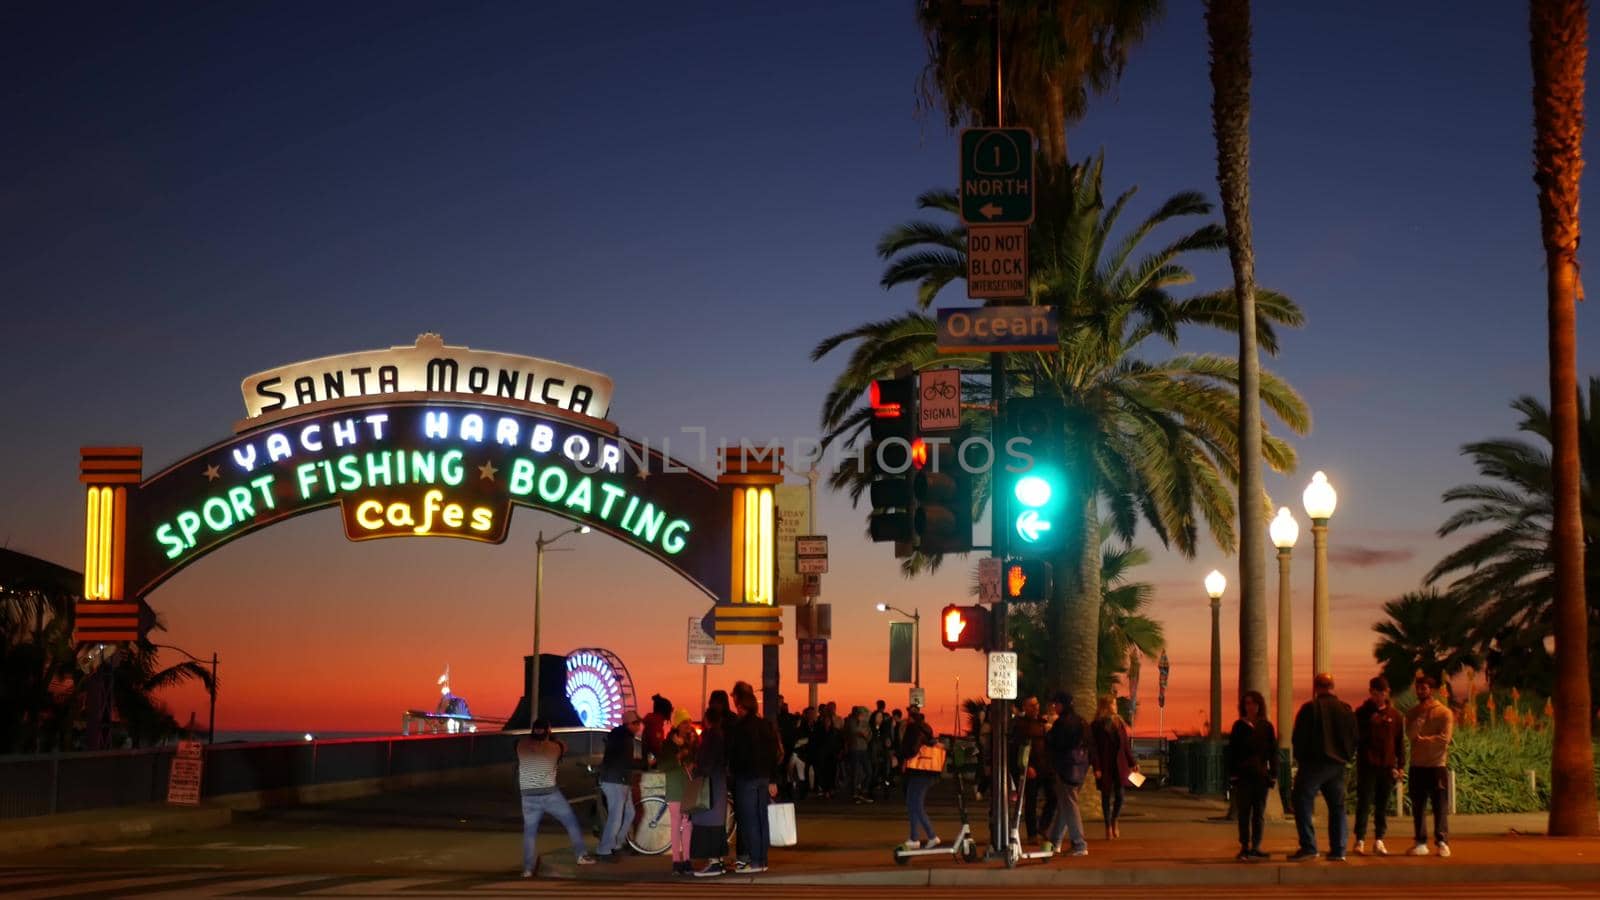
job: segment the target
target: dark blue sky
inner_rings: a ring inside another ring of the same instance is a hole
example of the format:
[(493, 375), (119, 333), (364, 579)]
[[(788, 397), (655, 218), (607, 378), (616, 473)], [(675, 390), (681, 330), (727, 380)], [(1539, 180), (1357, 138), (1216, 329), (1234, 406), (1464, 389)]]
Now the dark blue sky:
[[(0, 359), (0, 403), (9, 437), (0, 447), (0, 541), (75, 564), (81, 531), (75, 448), (86, 443), (143, 443), (149, 471), (224, 435), (240, 415), (239, 378), (285, 361), (401, 343), (432, 329), (454, 344), (546, 356), (609, 373), (618, 383), (612, 415), (629, 434), (657, 437), (694, 425), (731, 438), (810, 435), (834, 363), (810, 364), (806, 353), (825, 334), (906, 308), (912, 297), (877, 288), (876, 236), (912, 212), (917, 192), (953, 182), (955, 143), (937, 119), (917, 119), (914, 88), (924, 55), (909, 3), (403, 4), (11, 5), (0, 13), (5, 121), (0, 262), (8, 350)], [(1511, 397), (1543, 390), (1543, 275), (1533, 192), (1526, 12), (1515, 2), (1466, 4), (1257, 4), (1252, 204), (1260, 282), (1297, 298), (1310, 319), (1271, 364), (1310, 400), (1316, 429), (1298, 444), (1304, 470), (1267, 486), (1293, 509), (1312, 468), (1325, 468), (1342, 491), (1335, 543), (1384, 552), (1334, 586), (1360, 636), (1379, 601), (1410, 587), (1443, 550), (1429, 535), (1445, 515), (1438, 494), (1471, 474), (1455, 452), (1462, 442), (1509, 431)], [(256, 536), (182, 575), (154, 598), (180, 637), (203, 645), (232, 639), (212, 605), (219, 594), (311, 609), (330, 593), (367, 591), (387, 604), (460, 588), (520, 610), (524, 562), (480, 547), (347, 546), (325, 516)], [(1201, 5), (1175, 1), (1111, 94), (1068, 137), (1074, 157), (1104, 149), (1108, 190), (1139, 185), (1139, 212), (1179, 189), (1216, 193)], [(962, 592), (964, 571), (918, 586), (899, 581), (883, 547), (852, 547), (861, 519), (836, 499), (822, 513), (837, 542), (828, 599), (863, 611), (881, 597), (938, 606)], [(667, 621), (699, 609), (694, 594), (618, 548), (593, 545), (573, 555), (618, 570), (616, 592), (660, 594)], [(1149, 575), (1172, 597), (1169, 629), (1200, 621), (1187, 595), (1207, 569), (1231, 565), (1214, 551), (1191, 563), (1161, 552)], [(1222, 255), (1190, 261), (1202, 290), (1227, 283)], [(882, 653), (870, 612), (848, 618), (873, 632), (834, 652)], [(1590, 310), (1580, 309), (1580, 367), (1595, 371)], [(527, 551), (539, 517), (523, 512), (509, 545)], [(397, 560), (428, 566), (426, 585), (394, 580)], [(310, 581), (280, 566), (289, 557), (333, 572)], [(474, 642), (500, 620), (486, 612), (461, 626)], [(1227, 340), (1200, 335), (1183, 349), (1229, 351)], [(627, 643), (571, 625), (573, 642)], [(1356, 639), (1341, 650), (1358, 663), (1367, 647)]]

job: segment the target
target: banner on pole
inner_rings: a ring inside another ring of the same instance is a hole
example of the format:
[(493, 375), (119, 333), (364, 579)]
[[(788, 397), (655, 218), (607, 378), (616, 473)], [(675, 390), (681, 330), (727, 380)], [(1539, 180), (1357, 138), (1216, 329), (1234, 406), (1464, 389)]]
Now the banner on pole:
[(889, 683), (913, 683), (914, 622), (890, 622), (889, 627)]

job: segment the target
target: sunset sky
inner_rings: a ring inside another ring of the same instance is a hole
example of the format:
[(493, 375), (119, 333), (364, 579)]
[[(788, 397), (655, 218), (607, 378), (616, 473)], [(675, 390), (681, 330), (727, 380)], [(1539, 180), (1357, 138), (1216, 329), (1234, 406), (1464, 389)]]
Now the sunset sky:
[[(880, 290), (874, 242), (886, 228), (914, 216), (917, 193), (954, 184), (957, 143), (937, 116), (918, 118), (915, 87), (925, 54), (909, 2), (794, 4), (306, 4), (7, 8), (4, 84), (9, 140), (0, 185), (7, 212), (0, 256), (7, 352), (0, 356), (0, 543), (79, 568), (83, 530), (79, 446), (143, 444), (146, 475), (225, 436), (242, 415), (241, 378), (292, 360), (410, 343), (424, 330), (469, 347), (546, 357), (609, 374), (617, 383), (610, 416), (625, 432), (708, 469), (680, 430), (784, 443), (815, 436), (821, 399), (841, 360), (808, 361), (821, 337), (910, 307), (912, 292)], [(1351, 698), (1372, 670), (1370, 627), (1382, 602), (1412, 588), (1443, 553), (1441, 491), (1472, 477), (1460, 444), (1511, 432), (1511, 398), (1545, 392), (1543, 286), (1532, 170), (1527, 21), (1515, 3), (1471, 6), (1263, 4), (1256, 10), (1252, 204), (1259, 283), (1296, 298), (1309, 319), (1267, 364), (1301, 391), (1314, 411), (1295, 474), (1268, 476), (1267, 489), (1306, 524), (1299, 496), (1314, 469), (1324, 469), (1341, 494), (1330, 537), (1336, 670)], [(332, 511), (294, 519), (208, 556), (150, 596), (169, 628), (159, 639), (222, 660), (218, 730), (394, 731), (405, 708), (431, 705), (443, 666), (479, 714), (508, 715), (520, 692), (521, 656), (531, 648), (534, 538), (564, 521), (519, 509), (504, 546), (407, 539), (350, 544)], [(1174, 0), (1114, 91), (1067, 135), (1073, 157), (1104, 151), (1107, 191), (1139, 185), (1139, 214), (1180, 189), (1216, 195), (1204, 32), (1199, 0)], [(942, 650), (931, 617), (966, 594), (970, 562), (909, 582), (845, 497), (824, 495), (818, 516), (834, 552), (822, 599), (834, 605), (831, 700), (905, 704), (906, 686), (887, 684), (887, 621), (876, 602), (923, 610), (923, 675), (936, 723), (950, 722), (953, 700), (981, 692), (982, 657)], [(683, 662), (686, 618), (706, 612), (705, 596), (647, 557), (600, 535), (567, 538), (546, 560), (545, 648), (607, 647), (623, 657), (643, 691), (697, 704), (700, 673)], [(1201, 578), (1214, 567), (1229, 575), (1223, 637), (1227, 684), (1237, 655), (1237, 562), (1210, 548), (1187, 560), (1144, 536), (1156, 559), (1145, 571), (1172, 649), (1168, 727), (1194, 728), (1206, 699), (1208, 613)], [(1295, 566), (1298, 683), (1309, 689), (1311, 567), (1307, 528)], [(712, 686), (759, 677), (759, 651), (732, 647)], [(1200, 292), (1229, 282), (1225, 255), (1189, 259)], [(1579, 375), (1596, 371), (1590, 304), (1580, 309)], [(1154, 667), (1141, 688), (1140, 732), (1154, 729)], [(191, 688), (168, 698), (180, 722), (206, 702)], [(793, 642), (783, 647), (784, 694), (799, 699)], [(1183, 350), (1232, 352), (1225, 336), (1191, 335)]]

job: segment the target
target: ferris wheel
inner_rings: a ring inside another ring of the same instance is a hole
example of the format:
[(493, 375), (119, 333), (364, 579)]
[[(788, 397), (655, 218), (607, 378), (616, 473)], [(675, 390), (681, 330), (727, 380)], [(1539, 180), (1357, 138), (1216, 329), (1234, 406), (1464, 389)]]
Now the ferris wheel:
[(569, 653), (566, 660), (565, 695), (585, 728), (611, 729), (622, 723), (624, 713), (637, 705), (633, 682), (620, 658), (610, 651), (599, 648), (582, 648)]

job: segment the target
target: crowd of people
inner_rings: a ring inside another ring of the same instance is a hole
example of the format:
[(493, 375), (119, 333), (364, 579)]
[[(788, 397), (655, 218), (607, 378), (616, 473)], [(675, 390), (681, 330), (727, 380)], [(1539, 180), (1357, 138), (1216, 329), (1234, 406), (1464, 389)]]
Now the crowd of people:
[[(921, 710), (858, 706), (842, 717), (833, 702), (793, 713), (782, 701), (775, 725), (762, 716), (754, 687), (741, 680), (730, 692), (714, 691), (699, 722), (658, 695), (644, 718), (630, 711), (607, 736), (598, 778), (608, 813), (595, 854), (590, 855), (575, 813), (555, 782), (563, 748), (542, 718), (516, 746), (524, 826), (524, 877), (537, 870), (535, 839), (542, 816), (550, 814), (566, 827), (578, 865), (613, 862), (627, 849), (634, 822), (633, 779), (640, 767), (660, 771), (670, 820), (672, 872), (697, 878), (768, 871), (770, 845), (768, 803), (844, 798), (863, 804), (885, 801), (903, 790), (909, 831), (903, 850), (938, 848), (942, 843), (926, 811), (926, 798), (943, 764), (919, 765), (937, 739)], [(1414, 682), (1417, 704), (1404, 716), (1391, 704), (1390, 687), (1381, 676), (1370, 681), (1368, 699), (1356, 710), (1336, 696), (1331, 675), (1318, 674), (1313, 696), (1296, 714), (1291, 741), (1296, 770), (1291, 794), (1299, 844), (1289, 861), (1318, 859), (1313, 801), (1320, 794), (1328, 808), (1329, 861), (1346, 859), (1346, 777), (1354, 764), (1357, 796), (1352, 852), (1366, 855), (1368, 823), (1372, 824), (1371, 854), (1383, 857), (1392, 793), (1403, 779), (1408, 785), (1416, 835), (1408, 854), (1448, 856), (1448, 750), (1454, 728), (1452, 710), (1433, 696), (1439, 685), (1425, 675)], [(1036, 697), (1024, 700), (1012, 723), (1009, 751), (1020, 829), (1044, 854), (1088, 855), (1078, 794), (1091, 776), (1099, 793), (1106, 840), (1117, 840), (1127, 788), (1141, 781), (1128, 727), (1110, 695), (1100, 699), (1092, 721), (1076, 713), (1071, 694), (1056, 693), (1045, 712)], [(1244, 693), (1223, 753), (1238, 824), (1240, 861), (1261, 860), (1266, 798), (1281, 776), (1278, 737), (1260, 692)], [(979, 784), (986, 765), (981, 717), (977, 732)], [(727, 864), (730, 820), (737, 829), (733, 864)], [(1427, 812), (1431, 807), (1433, 848), (1428, 843)]]
[[(1325, 672), (1314, 677), (1314, 697), (1299, 709), (1292, 727), (1292, 751), (1297, 768), (1291, 794), (1299, 848), (1286, 858), (1294, 862), (1319, 858), (1313, 808), (1319, 794), (1327, 805), (1329, 838), (1326, 860), (1345, 861), (1348, 824), (1345, 801), (1349, 768), (1354, 763), (1357, 795), (1352, 853), (1386, 856), (1387, 815), (1395, 787), (1403, 780), (1407, 784), (1413, 816), (1414, 841), (1407, 854), (1451, 856), (1448, 834), (1449, 750), (1455, 720), (1451, 709), (1434, 695), (1440, 688), (1433, 678), (1419, 675), (1413, 686), (1417, 702), (1403, 717), (1391, 703), (1391, 687), (1381, 675), (1370, 680), (1367, 700), (1356, 710), (1336, 696), (1333, 677)], [(1240, 717), (1230, 730), (1225, 759), (1236, 802), (1241, 862), (1269, 858), (1261, 848), (1266, 797), (1280, 776), (1277, 732), (1266, 716), (1266, 702), (1259, 692), (1249, 691), (1240, 700)], [(1431, 806), (1433, 847), (1429, 850), (1428, 812)], [(1369, 852), (1366, 840), (1369, 818), (1374, 839)]]

